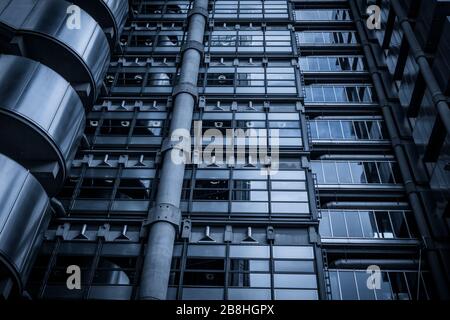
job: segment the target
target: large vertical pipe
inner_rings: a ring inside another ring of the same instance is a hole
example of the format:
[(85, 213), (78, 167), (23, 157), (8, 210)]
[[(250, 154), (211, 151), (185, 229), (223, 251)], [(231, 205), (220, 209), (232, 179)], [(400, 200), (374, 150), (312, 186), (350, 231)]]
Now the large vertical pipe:
[[(415, 187), (415, 183), (411, 173), (405, 150), (401, 145), (397, 127), (387, 98), (383, 84), (383, 80), (375, 62), (375, 58), (370, 47), (369, 41), (365, 29), (365, 22), (360, 15), (355, 0), (350, 0), (350, 6), (361, 41), (371, 77), (381, 106), (387, 129), (392, 140), (394, 153), (398, 162), (401, 173), (406, 189), (411, 206), (413, 210), (420, 234), (427, 244), (433, 246), (432, 237), (428, 226), (427, 219)], [(441, 299), (449, 299), (449, 290), (445, 281), (446, 276), (437, 252), (432, 249), (426, 249), (427, 260), (429, 264), (434, 283)]]
[[(156, 205), (149, 215), (150, 226), (148, 243), (146, 248), (143, 268), (141, 276), (139, 297), (144, 300), (155, 299), (166, 299), (174, 242), (181, 215), (179, 208), (185, 168), (185, 163), (177, 163), (172, 160), (172, 154), (181, 152), (169, 144), (165, 152), (156, 201)], [(207, 17), (208, 0), (195, 0), (193, 8), (190, 15), (188, 33), (186, 42), (187, 46), (182, 58), (179, 84), (174, 91), (175, 98), (170, 129), (170, 141), (176, 141), (178, 136), (183, 139), (178, 133), (180, 129), (188, 133), (190, 132), (195, 101), (196, 96), (192, 89), (197, 87), (198, 74), (202, 56), (200, 48), (202, 47)]]

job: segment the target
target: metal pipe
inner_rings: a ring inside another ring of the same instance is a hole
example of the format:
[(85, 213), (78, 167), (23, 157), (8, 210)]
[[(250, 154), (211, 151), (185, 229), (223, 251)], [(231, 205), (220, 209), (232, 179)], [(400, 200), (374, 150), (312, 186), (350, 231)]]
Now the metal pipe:
[(442, 92), (431, 68), (428, 62), (426, 54), (422, 49), (415, 35), (408, 18), (398, 1), (391, 1), (392, 7), (398, 19), (405, 36), (418, 66), (432, 97), (439, 116), (445, 127), (447, 134), (450, 134), (450, 111), (446, 97)]
[[(387, 98), (383, 84), (383, 80), (375, 62), (375, 58), (371, 49), (365, 28), (365, 22), (361, 17), (358, 9), (355, 0), (349, 0), (350, 8), (352, 12), (361, 41), (371, 77), (381, 106), (387, 129), (392, 140), (393, 150), (399, 165), (400, 170), (408, 197), (410, 203), (416, 220), (419, 231), (425, 245), (432, 248), (425, 251), (430, 268), (433, 281), (442, 299), (449, 299), (450, 295), (449, 289), (443, 279), (446, 279), (446, 275), (437, 252), (432, 249), (435, 245), (430, 232), (428, 222), (417, 192), (414, 180), (410, 170), (410, 165), (403, 147), (396, 123), (392, 114), (391, 107)], [(396, 1), (392, 1), (391, 4), (396, 4)]]
[[(153, 222), (150, 227), (140, 285), (139, 298), (145, 300), (166, 299), (172, 258), (173, 248), (179, 221), (181, 220), (181, 212), (179, 208), (185, 168), (185, 163), (177, 163), (172, 160), (172, 153), (174, 156), (181, 151), (169, 145), (168, 149), (165, 151), (156, 200), (156, 205), (149, 215), (149, 221)], [(169, 136), (171, 141), (184, 139), (183, 135), (178, 133), (180, 129), (188, 133), (190, 132), (195, 101), (195, 95), (186, 88), (196, 88), (202, 53), (194, 46), (188, 46), (184, 52), (182, 60), (179, 81), (185, 88), (178, 93), (174, 92), (175, 97)], [(189, 26), (186, 44), (203, 44), (208, 5), (208, 0), (195, 0), (189, 20)], [(171, 219), (167, 219), (167, 215), (172, 215)]]
[(340, 259), (331, 263), (331, 268), (346, 269), (365, 269), (369, 266), (373, 265), (377, 266), (382, 269), (418, 269), (419, 264), (419, 260), (394, 259)]

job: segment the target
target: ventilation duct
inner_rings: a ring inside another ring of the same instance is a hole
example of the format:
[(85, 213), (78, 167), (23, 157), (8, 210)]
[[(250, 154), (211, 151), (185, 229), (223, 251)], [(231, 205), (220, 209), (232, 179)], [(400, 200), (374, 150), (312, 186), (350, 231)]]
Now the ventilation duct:
[(50, 211), (49, 198), (42, 187), (31, 173), (14, 161), (5, 156), (0, 154), (0, 260), (0, 296), (7, 298), (12, 294), (21, 294), (40, 246), (43, 239), (43, 235), (50, 219)]
[(71, 2), (83, 9), (94, 18), (104, 31), (112, 47), (114, 47), (118, 40), (118, 38), (122, 31), (125, 25), (129, 10), (128, 1), (120, 0), (71, 0)]
[(103, 30), (91, 16), (83, 10), (79, 10), (79, 20), (76, 13), (70, 14), (71, 3), (61, 0), (6, 0), (0, 2), (0, 49), (7, 53), (22, 55), (42, 63), (52, 68), (68, 80), (81, 96), (86, 107), (90, 107), (94, 102), (103, 82), (103, 78), (109, 63), (110, 53), (108, 42)]
[(57, 193), (64, 181), (84, 130), (85, 122), (85, 115), (83, 106), (77, 94), (67, 81), (55, 72), (44, 65), (29, 59), (16, 56), (0, 55), (0, 106), (0, 152), (14, 159), (33, 173), (51, 197)]

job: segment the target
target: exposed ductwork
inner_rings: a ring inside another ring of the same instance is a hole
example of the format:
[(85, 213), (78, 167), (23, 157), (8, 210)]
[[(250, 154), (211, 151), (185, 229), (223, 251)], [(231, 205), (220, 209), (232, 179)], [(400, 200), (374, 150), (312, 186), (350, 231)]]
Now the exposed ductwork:
[[(89, 14), (80, 9), (80, 28), (71, 28), (67, 25), (72, 3), (61, 0), (6, 0), (0, 2), (0, 50), (11, 55), (0, 54), (0, 143), (0, 297), (27, 295), (23, 291), (53, 210), (50, 199), (59, 192), (68, 174), (85, 126), (85, 110), (90, 110), (99, 93), (110, 59), (110, 51), (107, 39), (102, 29)], [(115, 20), (111, 36), (115, 36), (123, 27), (128, 11), (128, 2), (119, 0), (105, 1)], [(117, 273), (110, 276), (120, 282), (126, 280), (122, 273)], [(95, 17), (100, 17), (102, 13), (91, 14)], [(65, 210), (57, 210), (61, 215)]]
[(83, 9), (96, 20), (99, 25), (101, 26), (110, 42), (112, 48), (114, 48), (125, 25), (129, 10), (128, 5), (128, 1), (120, 0), (71, 0), (71, 2)]
[(181, 212), (179, 208), (185, 168), (185, 164), (173, 161), (172, 154), (177, 155), (180, 151), (176, 144), (185, 140), (179, 130), (190, 133), (194, 107), (197, 96), (197, 82), (203, 48), (203, 41), (208, 13), (208, 0), (195, 0), (191, 11), (188, 16), (189, 22), (189, 27), (181, 64), (181, 70), (178, 83), (175, 87), (173, 93), (175, 97), (168, 141), (166, 139), (163, 163), (155, 206), (150, 212), (148, 221), (149, 229), (149, 236), (141, 278), (139, 299), (166, 299), (169, 280), (170, 269), (175, 238), (181, 219)]
[(68, 80), (80, 95), (86, 107), (92, 106), (100, 90), (110, 57), (110, 51), (107, 39), (102, 29), (92, 17), (84, 11), (80, 10), (79, 26), (71, 25), (71, 21), (67, 11), (71, 3), (61, 0), (7, 0), (0, 2), (0, 49), (6, 53), (25, 56), (49, 66)]
[(14, 161), (5, 156), (0, 154), (0, 269), (0, 297), (7, 299), (12, 294), (21, 294), (41, 243), (50, 218), (50, 210), (49, 199), (44, 190), (31, 173)]
[(16, 56), (0, 55), (0, 68), (2, 72), (0, 76), (0, 152), (13, 158), (23, 166), (32, 171), (51, 197), (55, 195), (60, 189), (66, 177), (79, 142), (84, 131), (85, 121), (85, 115), (83, 105), (75, 91), (65, 79), (49, 68), (35, 61)]

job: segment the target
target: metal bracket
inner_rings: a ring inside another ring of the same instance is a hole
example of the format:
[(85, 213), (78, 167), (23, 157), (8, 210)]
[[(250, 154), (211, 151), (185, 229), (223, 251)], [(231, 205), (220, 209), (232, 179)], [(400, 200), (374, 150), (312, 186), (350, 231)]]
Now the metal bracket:
[(176, 85), (173, 90), (172, 96), (174, 96), (174, 97), (181, 93), (187, 93), (191, 95), (194, 99), (196, 102), (198, 98), (198, 87), (188, 82), (181, 82)]
[(167, 222), (173, 225), (177, 228), (179, 228), (181, 223), (181, 210), (177, 207), (170, 204), (159, 204), (150, 210), (149, 218), (144, 222), (144, 226), (149, 226), (157, 222)]
[(198, 7), (194, 7), (188, 12), (187, 17), (188, 19), (192, 16), (196, 14), (198, 14), (202, 15), (205, 19), (207, 21), (209, 17), (209, 14), (207, 9), (206, 8)]
[[(165, 138), (162, 143), (162, 146), (160, 152), (163, 153), (170, 150), (175, 149), (179, 150), (184, 151), (187, 149), (183, 148), (183, 140), (175, 141), (173, 141), (169, 138)], [(181, 136), (179, 136), (183, 138), (185, 137)]]
[(187, 40), (183, 45), (181, 49), (182, 54), (183, 53), (188, 50), (191, 49), (198, 51), (201, 54), (199, 55), (203, 55), (204, 53), (204, 46), (201, 42), (193, 40)]

